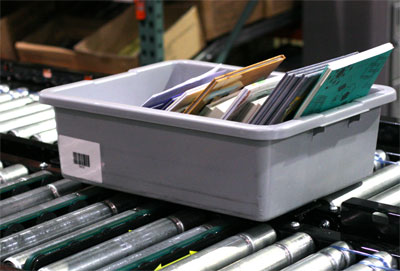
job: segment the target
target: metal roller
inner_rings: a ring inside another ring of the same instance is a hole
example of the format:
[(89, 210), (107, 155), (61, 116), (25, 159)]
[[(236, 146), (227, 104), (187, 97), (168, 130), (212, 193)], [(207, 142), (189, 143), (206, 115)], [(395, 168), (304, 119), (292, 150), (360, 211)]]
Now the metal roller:
[[(48, 221), (11, 235), (1, 239), (0, 238), (1, 260), (2, 260), (14, 254), (49, 241), (64, 234), (66, 234), (74, 231), (112, 216), (114, 214), (118, 213), (117, 209), (112, 209), (109, 204), (99, 202), (59, 217)], [(132, 195), (129, 207), (132, 207), (136, 205), (138, 201)], [(114, 206), (119, 205), (118, 201), (124, 200), (126, 202), (124, 197), (120, 198), (116, 198), (113, 200)]]
[(21, 127), (35, 123), (47, 120), (52, 119), (56, 116), (55, 115), (54, 109), (49, 109), (37, 113), (15, 119), (13, 119), (6, 121), (0, 123), (0, 133), (4, 133), (12, 130), (13, 129)]
[(24, 107), (29, 104), (35, 102), (37, 102), (39, 99), (38, 95), (30, 95), (26, 97), (23, 97), (11, 100), (6, 102), (0, 103), (0, 113), (4, 113), (10, 111), (14, 109), (18, 109)]
[(28, 170), (24, 165), (20, 164), (16, 164), (11, 166), (10, 166), (0, 170), (0, 184), (9, 183), (7, 182), (13, 181), (26, 175), (28, 175), (29, 171)]
[(0, 213), (3, 218), (7, 216), (37, 205), (51, 200), (72, 192), (76, 191), (81, 188), (82, 188), (82, 184), (80, 182), (64, 179), (42, 187), (37, 188), (32, 190), (0, 201)]
[(107, 271), (123, 269), (126, 270), (133, 270), (138, 268), (144, 263), (155, 260), (171, 253), (179, 248), (188, 246), (190, 244), (203, 239), (209, 235), (214, 234), (220, 232), (223, 228), (227, 227), (227, 223), (220, 221), (216, 221), (197, 227), (161, 242), (147, 248), (110, 264), (102, 268), (98, 269), (98, 271)]
[[(46, 202), (9, 216), (2, 218), (2, 222), (0, 225), (0, 229), (2, 232), (2, 236), (6, 236), (19, 231), (23, 230), (24, 226), (22, 224), (27, 224), (51, 213), (56, 212), (61, 209), (69, 209), (67, 208), (76, 204), (85, 204), (87, 200), (93, 197), (99, 196), (103, 196), (105, 190), (97, 187), (91, 187), (84, 190), (66, 195), (56, 199)], [(54, 215), (51, 216), (54, 218)], [(44, 220), (48, 220), (47, 218)]]
[(1, 122), (29, 115), (46, 110), (53, 108), (50, 105), (42, 104), (38, 102), (33, 102), (33, 103), (17, 108), (3, 112), (1, 112), (0, 117), (0, 122)]
[(1, 257), (1, 261), (15, 253), (25, 250), (43, 243), (59, 236), (81, 228), (111, 216), (112, 212), (106, 204), (102, 203), (96, 203), (94, 204), (76, 211), (40, 224), (0, 239)]
[(27, 96), (29, 95), (29, 91), (25, 88), (21, 88), (19, 89), (11, 90), (7, 92), (3, 93), (0, 94), (0, 104), (3, 103), (16, 99)]
[(277, 237), (276, 233), (268, 224), (262, 224), (251, 229), (226, 239), (199, 252), (189, 257), (162, 269), (166, 271), (175, 270), (189, 270), (193, 271), (202, 270), (216, 270), (232, 263), (274, 242)]
[(35, 134), (36, 135), (31, 136), (31, 140), (39, 141), (45, 143), (51, 144), (55, 143), (58, 139), (58, 134), (56, 129), (51, 129), (53, 130), (50, 130)]
[(48, 180), (50, 180), (55, 177), (48, 171), (43, 170), (43, 171), (36, 172), (32, 174), (21, 177), (12, 181), (9, 181), (0, 185), (0, 198), (3, 198), (2, 199), (8, 194), (13, 191), (19, 190), (26, 185), (39, 184), (43, 181)]
[[(180, 215), (176, 215), (161, 219), (107, 241), (54, 263), (40, 269), (41, 271), (58, 270), (72, 271), (85, 270), (95, 270), (108, 264), (118, 260), (152, 245), (160, 242), (184, 231), (187, 225)], [(198, 221), (198, 214), (191, 212), (191, 214), (187, 213), (182, 215), (187, 219), (189, 214), (192, 221)]]
[(20, 94), (21, 96), (19, 97), (22, 97), (30, 95), (29, 89), (26, 87), (19, 87), (15, 88), (9, 91), (11, 92), (15, 92)]
[(0, 84), (0, 93), (5, 93), (9, 92), (10, 88), (9, 89), (9, 85), (5, 84)]
[[(393, 269), (397, 268), (396, 260), (388, 253), (384, 251), (376, 253), (372, 255), (375, 257), (369, 257), (363, 260), (358, 263), (351, 266), (345, 269), (344, 271), (368, 271), (381, 270), (385, 270), (378, 267), (387, 268), (393, 268)], [(381, 260), (374, 258), (377, 257), (381, 259)], [(373, 267), (371, 266), (375, 266), (375, 268)]]
[(330, 195), (321, 200), (328, 202), (330, 205), (331, 210), (336, 210), (341, 207), (341, 204), (345, 201), (353, 197), (364, 198), (364, 199), (369, 198), (387, 189), (396, 184), (400, 183), (400, 165), (393, 164), (379, 170), (374, 173), (374, 174), (362, 179), (360, 183), (337, 192)]
[(287, 238), (277, 242), (272, 245), (258, 251), (224, 268), (220, 269), (222, 271), (245, 271), (249, 270), (254, 271), (266, 271), (279, 270), (294, 263), (310, 254), (314, 252), (315, 247), (312, 239), (308, 234), (299, 232)]
[(12, 130), (8, 132), (8, 133), (18, 137), (25, 138), (29, 139), (28, 138), (38, 133), (54, 129), (56, 128), (56, 123), (55, 119), (52, 119), (48, 120), (32, 124), (18, 128)]
[(374, 164), (374, 171), (378, 170), (384, 167), (386, 165), (381, 161), (385, 161), (387, 160), (387, 156), (385, 152), (382, 150), (377, 150), (375, 151)]
[[(159, 205), (153, 204), (147, 204), (147, 205), (123, 212), (112, 217), (103, 220), (57, 238), (50, 241), (15, 254), (5, 260), (6, 263), (11, 265), (16, 268), (20, 269), (31, 270), (40, 268), (43, 265), (37, 265), (36, 260), (45, 256), (50, 257), (56, 261), (72, 254), (70, 247), (73, 244), (83, 250), (87, 247), (100, 242), (98, 235), (116, 228), (127, 223), (130, 227), (140, 226), (147, 222), (149, 217), (156, 213), (161, 209)], [(53, 255), (57, 254), (58, 258)]]
[(370, 198), (369, 199), (369, 200), (381, 203), (400, 207), (400, 184), (398, 184)]
[(0, 104), (6, 102), (7, 102), (14, 99), (14, 96), (8, 92), (3, 92), (5, 93), (1, 93), (0, 96)]
[[(311, 271), (334, 271), (341, 270), (347, 267), (353, 263), (355, 259), (354, 254), (347, 251), (341, 250), (331, 247), (327, 247), (314, 254), (311, 255), (281, 270), (284, 271)], [(341, 247), (347, 249), (351, 249), (351, 247), (345, 242), (340, 241), (333, 244), (333, 246)]]

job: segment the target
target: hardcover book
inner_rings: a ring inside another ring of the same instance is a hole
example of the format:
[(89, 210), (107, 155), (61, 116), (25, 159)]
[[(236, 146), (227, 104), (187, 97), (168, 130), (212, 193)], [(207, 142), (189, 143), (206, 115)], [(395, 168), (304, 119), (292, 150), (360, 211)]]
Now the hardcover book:
[(385, 44), (346, 58), (341, 59), (328, 64), (319, 80), (302, 104), (294, 117), (296, 118), (314, 113), (318, 113), (347, 103), (364, 96), (368, 94), (372, 85), (382, 69), (393, 48), (390, 42)]
[(284, 54), (249, 66), (226, 74), (215, 78), (199, 96), (189, 106), (184, 112), (190, 114), (198, 114), (203, 108), (207, 104), (214, 99), (227, 95), (240, 89), (245, 86), (264, 79), (268, 77), (272, 71), (276, 69), (285, 58)]

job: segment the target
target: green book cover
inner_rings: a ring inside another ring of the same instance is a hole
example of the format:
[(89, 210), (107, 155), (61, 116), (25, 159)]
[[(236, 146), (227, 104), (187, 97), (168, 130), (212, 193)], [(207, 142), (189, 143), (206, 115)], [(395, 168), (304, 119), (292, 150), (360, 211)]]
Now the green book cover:
[(389, 43), (353, 56), (332, 63), (327, 66), (315, 88), (310, 94), (311, 95), (302, 106), (301, 116), (317, 113), (351, 102), (356, 99), (367, 95), (372, 85), (375, 81), (394, 47)]

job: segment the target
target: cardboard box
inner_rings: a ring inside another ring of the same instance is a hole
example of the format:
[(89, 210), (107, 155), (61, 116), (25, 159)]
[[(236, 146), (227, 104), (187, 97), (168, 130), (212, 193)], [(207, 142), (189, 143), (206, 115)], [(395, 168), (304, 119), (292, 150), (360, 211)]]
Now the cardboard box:
[[(104, 63), (98, 67), (102, 72), (111, 73), (116, 73), (125, 71), (131, 68), (139, 66), (139, 52), (132, 56), (124, 56), (118, 54), (126, 45), (134, 41), (139, 35), (138, 23), (135, 18), (135, 14), (133, 6), (126, 10), (123, 14), (106, 24), (97, 31), (77, 44), (74, 49), (86, 57), (95, 57), (104, 61)], [(199, 15), (196, 6), (189, 6), (183, 2), (179, 2), (174, 4), (166, 4), (164, 7), (164, 14), (165, 18), (164, 22), (166, 30), (164, 32), (164, 56), (165, 60), (180, 59), (185, 59), (190, 58), (197, 54), (205, 45), (205, 41), (203, 37)]]
[[(247, 0), (202, 0), (196, 2), (199, 7), (199, 9), (206, 38), (206, 40), (211, 40), (228, 33), (233, 29), (245, 8), (245, 7), (248, 2)], [(246, 22), (247, 25), (261, 19), (275, 16), (292, 8), (294, 4), (294, 0), (259, 0), (259, 2)]]
[(74, 44), (100, 27), (105, 22), (101, 20), (91, 20), (61, 16), (40, 26), (33, 32), (21, 41), (16, 42), (15, 46), (20, 60), (24, 62), (36, 63), (41, 64), (78, 70), (90, 71), (95, 72), (96, 68), (89, 58), (82, 59), (72, 48)]
[(264, 7), (264, 17), (267, 18), (275, 16), (287, 11), (293, 8), (294, 4), (294, 1), (292, 0), (265, 0)]
[[(248, 2), (247, 0), (202, 0), (196, 4), (198, 4), (205, 33), (206, 39), (211, 40), (229, 32), (232, 30), (240, 17), (245, 7)], [(259, 1), (252, 13), (246, 22), (246, 24), (254, 22), (263, 18), (264, 16), (264, 1)]]
[[(133, 5), (120, 15), (107, 23), (89, 20), (65, 17), (59, 18), (46, 24), (16, 44), (16, 48), (21, 61), (41, 64), (77, 70), (112, 74), (121, 72), (139, 66), (139, 54), (131, 56), (118, 55), (119, 51), (138, 37), (139, 31)], [(165, 24), (167, 29), (164, 33), (165, 60), (190, 58), (202, 49), (205, 45), (198, 13), (196, 7), (191, 7), (186, 4), (178, 3), (174, 5), (166, 5), (165, 16)], [(65, 49), (65, 40), (76, 41), (74, 46), (69, 45)]]
[(0, 47), (0, 55), (2, 59), (12, 60), (16, 60), (18, 59), (16, 50), (14, 45), (17, 40), (20, 40), (42, 23), (44, 17), (43, 15), (50, 12), (53, 8), (53, 5), (46, 2), (38, 2), (17, 10), (13, 13), (7, 16), (0, 19), (0, 38), (1, 42)]

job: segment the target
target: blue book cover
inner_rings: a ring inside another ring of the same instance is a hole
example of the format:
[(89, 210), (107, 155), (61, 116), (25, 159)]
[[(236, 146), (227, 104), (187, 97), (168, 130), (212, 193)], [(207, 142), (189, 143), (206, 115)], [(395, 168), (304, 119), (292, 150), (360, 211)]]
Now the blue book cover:
[(333, 62), (326, 67), (322, 75), (314, 88), (298, 110), (295, 117), (304, 116), (314, 113), (319, 113), (326, 110), (351, 102), (356, 99), (367, 95), (372, 85), (375, 81), (382, 69), (393, 48), (392, 44), (388, 43), (355, 55)]

